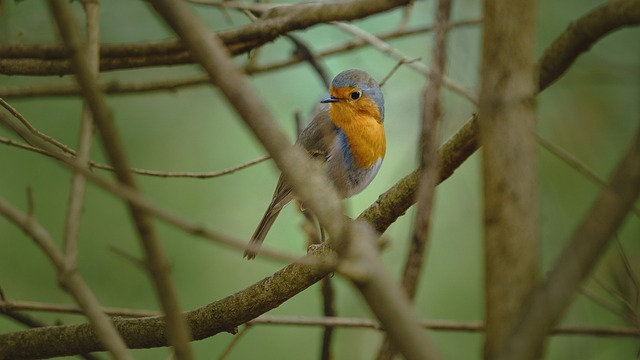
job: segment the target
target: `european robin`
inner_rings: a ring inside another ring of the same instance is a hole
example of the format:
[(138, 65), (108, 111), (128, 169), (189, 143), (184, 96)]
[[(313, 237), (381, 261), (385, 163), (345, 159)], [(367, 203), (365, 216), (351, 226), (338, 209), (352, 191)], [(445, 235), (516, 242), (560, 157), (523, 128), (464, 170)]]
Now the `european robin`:
[[(329, 91), (329, 96), (320, 101), (326, 105), (318, 112), (300, 134), (297, 143), (305, 149), (312, 158), (323, 161), (329, 178), (342, 198), (348, 198), (362, 191), (371, 182), (378, 172), (386, 151), (386, 141), (384, 127), (384, 104), (383, 95), (376, 81), (364, 71), (352, 69), (343, 71), (333, 79)], [(272, 199), (262, 219), (254, 233), (244, 254), (246, 258), (253, 259), (272, 225), (283, 208), (295, 197), (290, 187), (281, 174)]]

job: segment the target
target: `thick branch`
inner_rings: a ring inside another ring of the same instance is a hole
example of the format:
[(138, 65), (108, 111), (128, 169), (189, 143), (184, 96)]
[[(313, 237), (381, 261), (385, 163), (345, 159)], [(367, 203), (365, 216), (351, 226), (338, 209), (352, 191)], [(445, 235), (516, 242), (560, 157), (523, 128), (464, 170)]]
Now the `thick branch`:
[[(485, 313), (486, 321), (485, 358), (489, 359), (496, 353), (514, 323), (526, 299), (531, 295), (537, 282), (540, 252), (539, 235), (538, 178), (535, 133), (535, 96), (537, 92), (534, 71), (534, 53), (536, 22), (536, 1), (514, 2), (510, 0), (486, 0), (484, 4), (485, 25), (483, 34), (482, 79), (479, 112), (479, 125), (483, 155), (484, 215)], [(536, 358), (538, 349), (532, 349), (531, 358)]]
[[(353, 0), (329, 3), (312, 3), (275, 7), (257, 21), (240, 28), (218, 32), (215, 36), (220, 38), (232, 54), (237, 55), (274, 40), (278, 37), (291, 31), (305, 29), (318, 24), (331, 21), (352, 20), (383, 12), (408, 3), (408, 0)], [(163, 42), (150, 43), (145, 46), (139, 44), (126, 46), (101, 46), (100, 71), (135, 68), (146, 66), (160, 66), (193, 63), (192, 57), (180, 41), (174, 39)], [(11, 75), (65, 75), (74, 73), (69, 59), (67, 51), (60, 47), (48, 45), (24, 46), (14, 45), (0, 48), (0, 74)]]

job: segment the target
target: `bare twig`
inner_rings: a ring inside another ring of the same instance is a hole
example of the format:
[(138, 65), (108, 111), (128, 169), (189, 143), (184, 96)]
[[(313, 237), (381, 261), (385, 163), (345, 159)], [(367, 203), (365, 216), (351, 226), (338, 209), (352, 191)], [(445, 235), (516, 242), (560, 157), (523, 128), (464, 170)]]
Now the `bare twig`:
[[(330, 82), (331, 80), (329, 76), (325, 66), (319, 61), (319, 57), (301, 40), (297, 36), (291, 35), (286, 35), (294, 44), (296, 48), (294, 52), (294, 56), (308, 62), (320, 79), (326, 89), (330, 88)], [(251, 69), (256, 66), (253, 64), (247, 64), (245, 67), (245, 71), (251, 72)]]
[[(378, 322), (373, 320), (362, 318), (334, 317), (320, 317), (316, 318), (312, 317), (292, 316), (273, 316), (263, 315), (249, 322), (249, 324), (311, 326), (325, 326), (347, 328), (361, 328), (379, 330), (384, 330), (383, 326)], [(629, 337), (638, 337), (638, 330), (633, 327), (610, 327), (579, 325), (561, 325), (552, 330), (552, 335), (573, 335), (596, 336)], [(433, 330), (441, 331), (462, 332), (484, 332), (484, 323), (477, 321), (428, 320), (423, 320), (421, 323), (423, 327)]]
[[(433, 80), (436, 75), (430, 68), (423, 63), (418, 61), (412, 61), (412, 59), (401, 53), (379, 38), (355, 26), (348, 24), (334, 21), (332, 23), (341, 29), (365, 41), (383, 53), (397, 60), (405, 62), (409, 68), (413, 69)], [(452, 80), (447, 77), (442, 77), (442, 85), (464, 97), (474, 104), (478, 104), (477, 96), (470, 90)]]
[[(78, 239), (83, 206), (86, 181), (82, 173), (76, 171), (73, 175), (71, 185), (63, 238), (64, 244), (64, 251), (70, 267), (75, 267), (77, 262), (78, 244)], [(100, 6), (98, 1), (84, 1), (83, 4), (86, 16), (86, 29), (87, 35), (86, 44), (87, 58), (93, 73), (97, 80), (99, 69), (99, 39), (100, 19), (99, 14)], [(86, 101), (83, 105), (82, 115), (76, 160), (80, 166), (89, 166), (91, 145), (94, 129), (92, 113)]]
[[(0, 312), (13, 311), (30, 311), (55, 313), (78, 314), (83, 314), (83, 310), (76, 306), (61, 304), (56, 304), (28, 301), (8, 300), (4, 300), (0, 301)], [(162, 314), (156, 311), (127, 309), (125, 308), (101, 307), (103, 313), (111, 316), (130, 317), (135, 318), (157, 316)]]
[[(133, 189), (137, 188), (136, 182), (130, 172), (127, 158), (114, 124), (111, 114), (92, 74), (91, 67), (86, 55), (83, 51), (78, 27), (74, 20), (68, 2), (64, 0), (50, 0), (49, 4), (54, 14), (59, 31), (72, 56), (73, 63), (76, 70), (76, 77), (89, 105), (108, 156), (115, 169), (119, 181)], [(145, 211), (134, 204), (129, 202), (129, 209), (145, 251), (147, 264), (157, 292), (158, 298), (167, 317), (167, 334), (169, 341), (174, 347), (178, 359), (188, 359), (192, 357), (190, 343), (191, 336), (185, 320), (180, 312), (175, 286), (171, 280), (169, 262), (158, 238), (157, 233), (151, 219)]]
[[(587, 179), (600, 186), (606, 186), (606, 181), (590, 169), (571, 154), (565, 150), (542, 137), (538, 133), (537, 138), (538, 143), (544, 148), (573, 168)], [(634, 205), (631, 210), (636, 214), (636, 216), (640, 217), (640, 208)]]
[(229, 354), (230, 354), (232, 350), (239, 342), (252, 326), (248, 323), (233, 337), (233, 338), (225, 348), (223, 352), (219, 357), (220, 358), (217, 359), (222, 360), (226, 359)]
[(42, 142), (52, 145), (63, 152), (70, 154), (76, 154), (73, 150), (49, 136), (40, 132), (19, 112), (8, 103), (4, 99), (0, 98), (0, 104), (6, 109), (26, 128), (27, 132), (25, 132), (22, 128), (18, 128), (17, 125), (6, 121), (5, 124), (10, 127), (19, 135), (32, 145), (40, 147), (46, 150), (49, 149), (45, 146), (42, 146)]
[[(158, 177), (169, 178), (175, 177), (178, 178), (193, 178), (206, 179), (224, 176), (260, 163), (270, 159), (270, 156), (266, 155), (250, 161), (217, 171), (209, 172), (183, 172), (165, 171), (135, 168), (131, 168), (130, 171), (136, 174)], [(27, 150), (58, 159), (54, 154), (56, 154), (43, 149), (18, 142), (0, 136), (0, 143), (10, 146), (17, 147), (21, 149)], [(103, 169), (101, 170), (115, 171), (113, 166), (103, 164), (90, 160), (89, 163), (90, 168)], [(0, 122), (7, 118), (5, 117), (0, 117)]]
[(416, 59), (408, 59), (410, 60), (404, 59), (400, 59), (381, 81), (379, 82), (379, 86), (382, 88), (391, 77), (402, 65), (416, 61), (417, 61), (421, 60), (418, 58), (414, 58)]
[[(136, 174), (143, 175), (168, 178), (173, 177), (208, 179), (230, 174), (235, 172), (255, 165), (270, 159), (270, 156), (266, 155), (250, 161), (218, 171), (208, 172), (178, 172), (131, 168), (130, 171)], [(105, 164), (96, 163), (92, 161), (90, 164), (92, 168), (95, 168), (105, 170), (114, 171), (113, 167)]]
[[(446, 67), (447, 51), (448, 23), (452, 6), (450, 0), (439, 0), (436, 5), (436, 26), (434, 36), (432, 71), (433, 76), (427, 81), (423, 92), (421, 122), (420, 142), (419, 147), (420, 151), (419, 180), (417, 186), (417, 200), (414, 231), (412, 235), (403, 271), (402, 285), (409, 298), (413, 300), (416, 294), (419, 277), (425, 260), (429, 239), (433, 202), (435, 195), (435, 188), (439, 179), (438, 152), (439, 124), (442, 113), (440, 94)], [(386, 336), (376, 358), (380, 360), (393, 358), (397, 352), (396, 347)]]

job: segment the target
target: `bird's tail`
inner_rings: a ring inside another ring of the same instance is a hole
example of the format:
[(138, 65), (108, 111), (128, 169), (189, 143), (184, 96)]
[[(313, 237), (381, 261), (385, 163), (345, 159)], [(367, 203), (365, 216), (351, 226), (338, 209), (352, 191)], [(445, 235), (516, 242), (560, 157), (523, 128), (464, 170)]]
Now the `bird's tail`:
[(271, 227), (277, 218), (282, 208), (277, 206), (267, 209), (262, 219), (251, 238), (251, 239), (244, 252), (244, 257), (250, 260), (255, 258), (258, 252), (260, 247), (264, 240)]

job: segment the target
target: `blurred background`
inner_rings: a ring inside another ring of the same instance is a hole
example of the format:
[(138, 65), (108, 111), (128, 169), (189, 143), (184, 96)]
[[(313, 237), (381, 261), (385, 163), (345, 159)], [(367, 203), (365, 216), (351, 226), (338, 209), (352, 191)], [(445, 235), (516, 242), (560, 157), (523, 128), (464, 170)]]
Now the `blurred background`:
[[(538, 97), (539, 136), (566, 150), (600, 176), (607, 178), (628, 146), (640, 118), (640, 28), (628, 28), (607, 36), (579, 59), (563, 77)], [(236, 166), (266, 153), (215, 87), (200, 86), (176, 91), (108, 96), (108, 100), (133, 167), (166, 171), (214, 171)], [(415, 306), (425, 319), (479, 320), (483, 318), (483, 267), (481, 193), (479, 157), (476, 153), (437, 189), (431, 243)], [(113, 249), (141, 258), (141, 248), (122, 201), (89, 183), (81, 228), (79, 270), (104, 306), (157, 310), (159, 306), (148, 276)], [(204, 180), (137, 176), (143, 190), (155, 202), (217, 230), (248, 240), (271, 198), (280, 171), (269, 161), (226, 176)], [(243, 260), (240, 252), (203, 240), (157, 221), (162, 241), (168, 251), (183, 310), (193, 309), (232, 294), (275, 272), (286, 264), (260, 257), (251, 263)], [(387, 154), (378, 177), (364, 192), (345, 202), (350, 215), (357, 216), (398, 180), (416, 168), (421, 96), (426, 78), (404, 65), (385, 83)], [(0, 196), (26, 211), (27, 187), (33, 189), (36, 216), (57, 240), (62, 238), (71, 173), (48, 157), (0, 144)], [(539, 148), (544, 275), (599, 192), (599, 188), (547, 150)], [(8, 299), (71, 304), (71, 298), (58, 287), (54, 269), (38, 247), (15, 226), (0, 217), (0, 286)], [(254, 75), (250, 80), (293, 140), (296, 132), (294, 113), (308, 114), (327, 91), (311, 67), (305, 63)], [(231, 353), (229, 359), (313, 359), (319, 357), (321, 328), (260, 325), (250, 328)], [(163, 40), (174, 36), (144, 1), (110, 0), (101, 3), (101, 43), (132, 43)], [(76, 149), (82, 100), (75, 97), (40, 97), (7, 100), (39, 130)], [(0, 45), (54, 43), (58, 41), (47, 6), (31, 1), (3, 1), (0, 16)], [(548, 342), (547, 359), (636, 359), (640, 346), (638, 339), (555, 336)], [(478, 90), (481, 47), (481, 27), (474, 25), (453, 29), (449, 35), (448, 76), (467, 88)], [(538, 56), (573, 21), (603, 2), (594, 0), (539, 1)], [(370, 46), (321, 59), (331, 77), (346, 68), (361, 68), (381, 80), (397, 63)], [(371, 359), (377, 352), (382, 336), (376, 330), (337, 329), (333, 346), (335, 359)], [(300, 228), (303, 218), (292, 205), (284, 210), (267, 238), (266, 246), (303, 255), (307, 241)], [(438, 331), (431, 334), (447, 359), (480, 359), (482, 352), (482, 334)], [(101, 82), (137, 83), (202, 74), (196, 66), (174, 66), (102, 73)], [(563, 323), (608, 326), (626, 325), (621, 317), (579, 293)], [(390, 245), (382, 257), (394, 276), (400, 276), (412, 227), (412, 209), (384, 234)], [(625, 274), (616, 245), (609, 248), (586, 287), (617, 304), (593, 279), (624, 290)], [(472, 103), (445, 89), (442, 143), (476, 111)], [(320, 316), (322, 311), (319, 286), (314, 286), (269, 313), (273, 315)], [(340, 316), (372, 317), (365, 303), (344, 279), (335, 275), (337, 311)], [(354, 39), (329, 24), (294, 33), (316, 51)], [(640, 219), (631, 213), (616, 236), (637, 273), (640, 269)], [(250, 21), (240, 13), (203, 6), (192, 6), (213, 31), (245, 25)], [(430, 64), (431, 34), (423, 33), (388, 41), (393, 47), (410, 57)], [(402, 10), (396, 10), (353, 23), (372, 34), (394, 29), (402, 20)], [(71, 83), (72, 77), (0, 76), (0, 88)], [(222, 334), (193, 344), (198, 358), (217, 358), (234, 337)], [(283, 37), (261, 48), (258, 64), (289, 58), (295, 46)], [(452, 14), (454, 20), (478, 19), (481, 15), (481, 1), (456, 0)], [(432, 24), (435, 2), (417, 0), (408, 26)], [(81, 316), (39, 313), (35, 316), (47, 322), (84, 322)], [(168, 349), (134, 350), (137, 359), (167, 358)], [(0, 332), (18, 331), (24, 328), (0, 316)], [(91, 150), (94, 161), (106, 162), (98, 141)], [(79, 22), (84, 23), (80, 2), (72, 2)], [(14, 133), (0, 127), (0, 136), (20, 140)], [(241, 65), (247, 62), (247, 55), (235, 58)]]

